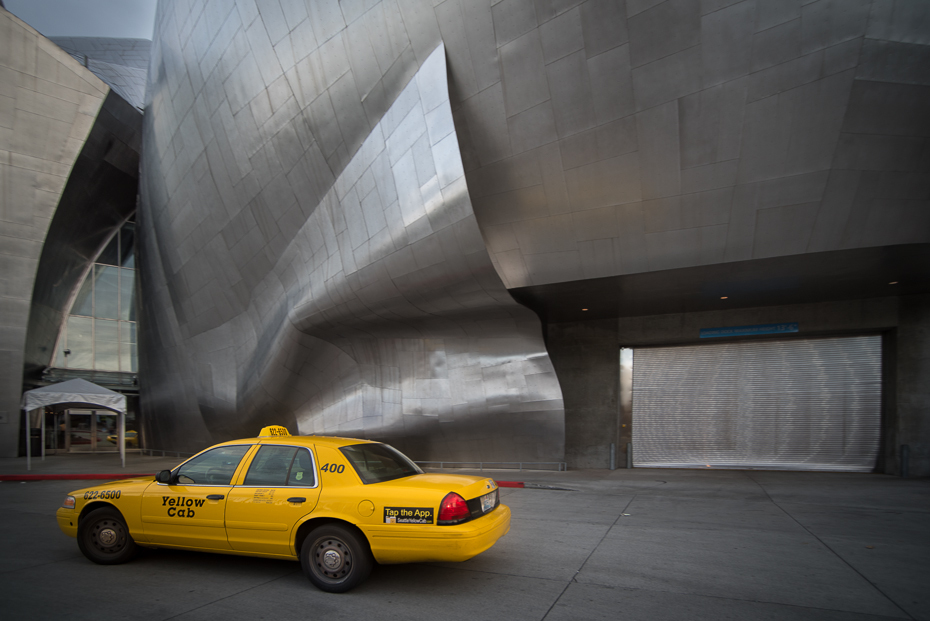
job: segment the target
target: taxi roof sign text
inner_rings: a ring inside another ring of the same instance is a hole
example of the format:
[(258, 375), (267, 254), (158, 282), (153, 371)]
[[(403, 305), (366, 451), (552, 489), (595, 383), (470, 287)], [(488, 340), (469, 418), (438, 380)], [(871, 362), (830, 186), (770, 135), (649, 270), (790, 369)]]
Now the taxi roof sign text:
[(284, 426), (267, 426), (261, 429), (258, 437), (283, 436), (289, 436), (291, 435)]

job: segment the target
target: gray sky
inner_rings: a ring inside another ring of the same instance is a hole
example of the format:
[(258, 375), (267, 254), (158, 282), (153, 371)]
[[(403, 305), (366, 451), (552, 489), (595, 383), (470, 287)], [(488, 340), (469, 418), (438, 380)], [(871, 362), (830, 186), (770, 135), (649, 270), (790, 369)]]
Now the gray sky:
[(157, 0), (3, 0), (6, 9), (47, 37), (62, 36), (83, 36), (152, 39), (152, 34)]

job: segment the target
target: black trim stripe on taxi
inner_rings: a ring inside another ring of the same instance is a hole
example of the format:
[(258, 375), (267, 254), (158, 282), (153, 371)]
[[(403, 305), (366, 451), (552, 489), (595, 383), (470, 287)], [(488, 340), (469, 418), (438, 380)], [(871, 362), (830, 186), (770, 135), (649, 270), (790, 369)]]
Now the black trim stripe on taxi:
[(493, 506), (488, 511), (484, 512), (482, 511), (481, 502), (481, 498), (484, 494), (475, 498), (466, 501), (466, 505), (470, 511), (470, 515), (469, 519), (459, 523), (467, 522), (472, 519), (475, 519), (492, 511), (500, 505), (500, 501), (499, 488), (494, 490), (495, 496), (495, 501)]

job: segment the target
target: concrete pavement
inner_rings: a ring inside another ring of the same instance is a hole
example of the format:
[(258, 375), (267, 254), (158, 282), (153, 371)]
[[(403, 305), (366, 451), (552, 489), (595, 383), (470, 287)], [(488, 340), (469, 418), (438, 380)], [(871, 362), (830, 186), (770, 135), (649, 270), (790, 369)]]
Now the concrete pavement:
[(75, 542), (58, 531), (53, 514), (66, 492), (86, 485), (73, 481), (0, 482), (0, 599), (7, 618), (144, 619), (456, 619), (562, 620), (567, 619), (930, 619), (930, 481), (847, 474), (635, 469), (533, 473), (493, 472), (494, 477), (574, 490), (501, 489), (502, 501), (513, 509), (512, 531), (489, 551), (462, 564), (378, 566), (365, 584), (348, 594), (322, 594), (307, 582), (297, 563), (163, 550), (144, 552), (129, 564), (113, 567), (95, 566), (80, 555)]
[(126, 453), (126, 468), (121, 467), (119, 453), (64, 454), (56, 455), (47, 455), (44, 460), (34, 455), (31, 460), (31, 469), (27, 470), (27, 461), (25, 457), (7, 458), (0, 458), (0, 475), (44, 475), (98, 473), (111, 473), (119, 477), (127, 473), (154, 473), (164, 469), (170, 469), (187, 459), (189, 455), (148, 456), (137, 453)]

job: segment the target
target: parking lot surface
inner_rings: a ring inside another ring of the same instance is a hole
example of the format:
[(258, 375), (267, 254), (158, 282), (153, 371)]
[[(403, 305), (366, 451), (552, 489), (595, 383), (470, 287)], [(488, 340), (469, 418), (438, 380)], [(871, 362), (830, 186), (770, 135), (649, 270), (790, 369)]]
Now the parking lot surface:
[(144, 550), (134, 561), (122, 566), (97, 566), (82, 557), (74, 540), (59, 532), (54, 515), (66, 492), (97, 482), (68, 481), (0, 482), (0, 603), (6, 619), (264, 619), (543, 620), (592, 619), (809, 619), (813, 620), (930, 619), (930, 482), (877, 475), (778, 472), (633, 469), (612, 471), (528, 472), (484, 472), (499, 479), (526, 481), (526, 489), (501, 488), (502, 501), (514, 511), (511, 531), (490, 550), (464, 563), (379, 566), (360, 588), (338, 596), (313, 589), (296, 562), (163, 550)]

